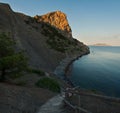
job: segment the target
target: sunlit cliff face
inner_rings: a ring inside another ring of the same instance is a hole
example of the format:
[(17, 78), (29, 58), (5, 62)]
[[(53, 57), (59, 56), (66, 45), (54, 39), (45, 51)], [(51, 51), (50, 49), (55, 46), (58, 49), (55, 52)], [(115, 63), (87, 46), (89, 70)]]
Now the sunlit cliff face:
[(72, 32), (71, 34), (72, 30), (71, 32), (71, 27), (69, 26), (68, 21), (66, 15), (67, 14), (65, 14), (60, 11), (55, 11), (57, 12), (48, 13), (44, 15), (40, 16), (36, 15), (34, 18), (38, 21), (36, 22), (43, 22), (48, 23), (57, 28), (70, 34), (71, 36)]

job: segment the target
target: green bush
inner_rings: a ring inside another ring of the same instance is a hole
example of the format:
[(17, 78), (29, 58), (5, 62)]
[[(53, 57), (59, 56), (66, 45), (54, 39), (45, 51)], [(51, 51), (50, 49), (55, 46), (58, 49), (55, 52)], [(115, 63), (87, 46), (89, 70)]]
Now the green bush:
[(44, 76), (45, 74), (46, 73), (42, 71), (37, 69), (28, 68), (27, 71), (27, 72), (32, 73), (39, 74), (37, 75)]
[(43, 78), (39, 80), (38, 81), (36, 84), (36, 86), (43, 88), (48, 89), (54, 92), (60, 92), (60, 86), (58, 82), (54, 79), (46, 77), (44, 78)]
[(6, 75), (10, 74), (11, 73), (21, 73), (19, 72), (23, 73), (27, 67), (28, 65), (27, 61), (27, 57), (24, 55), (24, 51), (21, 50), (17, 51), (15, 50), (16, 44), (15, 40), (13, 40), (13, 38), (9, 35), (8, 34), (3, 32), (4, 33), (0, 33), (0, 73), (1, 71), (0, 76), (1, 81), (5, 81), (6, 79)]

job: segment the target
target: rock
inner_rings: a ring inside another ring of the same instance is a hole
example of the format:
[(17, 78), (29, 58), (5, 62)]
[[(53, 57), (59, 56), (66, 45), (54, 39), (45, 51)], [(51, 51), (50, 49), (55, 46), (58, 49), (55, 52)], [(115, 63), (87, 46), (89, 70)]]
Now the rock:
[(48, 23), (53, 26), (57, 28), (65, 33), (66, 33), (67, 37), (71, 37), (72, 35), (71, 27), (69, 25), (66, 14), (62, 13), (64, 12), (59, 11), (55, 11), (55, 12), (48, 13), (44, 15), (40, 16), (36, 15), (34, 18), (38, 21), (36, 22), (43, 22)]

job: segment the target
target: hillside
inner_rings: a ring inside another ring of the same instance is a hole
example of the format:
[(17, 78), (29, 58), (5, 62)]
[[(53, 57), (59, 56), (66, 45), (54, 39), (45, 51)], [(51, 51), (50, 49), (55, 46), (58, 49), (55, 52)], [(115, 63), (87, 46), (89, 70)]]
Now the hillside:
[(66, 55), (68, 56), (72, 56), (73, 54), (77, 56), (80, 54), (85, 54), (89, 53), (89, 50), (87, 46), (72, 37), (72, 31), (69, 25), (67, 20), (67, 16), (63, 13), (59, 11), (52, 12), (41, 16), (36, 15), (38, 16), (31, 17), (24, 14), (12, 11), (12, 10), (8, 4), (6, 4), (0, 3), (0, 32), (4, 32), (9, 33), (12, 38), (17, 41), (17, 49), (24, 49), (29, 58), (29, 63), (32, 67), (39, 68), (45, 71), (49, 72), (53, 72), (58, 64), (59, 66), (60, 61), (66, 57)]
[[(29, 62), (29, 66), (28, 70), (19, 76), (19, 74), (8, 74), (11, 76), (6, 76), (6, 81), (0, 83), (0, 113), (49, 113), (55, 113), (53, 112), (62, 113), (75, 113), (79, 107), (82, 111), (86, 112), (89, 111), (93, 113), (105, 113), (112, 112), (119, 113), (120, 109), (120, 98), (114, 98), (100, 95), (96, 90), (90, 90), (80, 89), (76, 87), (72, 87), (71, 82), (64, 75), (64, 80), (54, 74), (62, 73), (66, 74), (69, 73), (68, 69), (72, 62), (82, 56), (82, 55), (89, 54), (89, 48), (84, 44), (76, 39), (72, 35), (72, 30), (69, 24), (66, 14), (60, 11), (49, 12), (49, 13), (42, 15), (36, 15), (33, 17), (17, 12), (14, 12), (8, 4), (0, 3), (0, 33), (4, 32), (9, 35), (12, 39), (16, 41), (17, 44), (15, 48), (15, 52), (20, 49), (24, 50)], [(68, 103), (63, 102), (63, 99), (66, 99)], [(69, 106), (72, 104), (73, 110)], [(74, 106), (78, 104), (78, 107)], [(13, 48), (14, 50), (14, 45)], [(1, 75), (1, 70), (0, 73)], [(52, 102), (51, 100), (52, 97)]]
[[(29, 68), (34, 70), (28, 70), (31, 72), (18, 76), (19, 75), (6, 76), (8, 77), (6, 82), (4, 83), (0, 83), (0, 95), (1, 95), (0, 110), (1, 113), (8, 113), (12, 112), (19, 113), (32, 113), (36, 113), (43, 104), (51, 98), (58, 94), (49, 89), (51, 88), (51, 87), (55, 89), (57, 85), (58, 90), (59, 88), (60, 90), (59, 84), (64, 87), (66, 83), (62, 80), (53, 75), (53, 73), (59, 65), (61, 61), (67, 57), (71, 58), (72, 61), (72, 59), (81, 55), (88, 54), (89, 52), (89, 48), (85, 45), (72, 37), (72, 31), (66, 16), (63, 12), (59, 11), (51, 12), (41, 16), (35, 15), (37, 16), (32, 17), (18, 12), (14, 12), (10, 7), (8, 4), (0, 3), (0, 33), (4, 32), (10, 36), (14, 41), (15, 39), (16, 45), (15, 49), (16, 51), (21, 50), (21, 49), (25, 51), (26, 56), (28, 57)], [(47, 78), (47, 82), (43, 82), (44, 78)], [(52, 82), (54, 85), (51, 86)], [(41, 87), (42, 88), (37, 88), (37, 87)], [(66, 65), (64, 65), (65, 69)]]

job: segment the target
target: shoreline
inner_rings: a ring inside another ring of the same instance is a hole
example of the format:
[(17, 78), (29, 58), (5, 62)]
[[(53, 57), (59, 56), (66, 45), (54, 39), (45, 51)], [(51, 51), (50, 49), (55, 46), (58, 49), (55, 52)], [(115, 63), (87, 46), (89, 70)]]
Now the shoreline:
[[(62, 80), (72, 88), (76, 87), (73, 83), (69, 78), (68, 76), (70, 75), (68, 74), (70, 70), (71, 67), (70, 67), (74, 62), (75, 61), (84, 56), (90, 54), (90, 51), (85, 51), (87, 52), (83, 52), (78, 55), (79, 54), (77, 54), (73, 56), (71, 56), (64, 58), (56, 68), (54, 72), (54, 74)], [(104, 97), (115, 98), (120, 99), (119, 97), (111, 96), (109, 96), (103, 93), (104, 92), (99, 92), (99, 91), (94, 94), (102, 97)], [(89, 91), (90, 94), (91, 92), (91, 90), (85, 89), (83, 88), (82, 90), (86, 91), (84, 92)], [(93, 94), (95, 93), (93, 92), (92, 92)]]
[[(61, 80), (61, 76), (63, 77), (62, 80), (66, 82), (64, 83), (67, 83), (67, 87), (63, 87), (66, 88), (72, 88), (74, 89), (68, 92), (71, 93), (72, 93), (73, 98), (72, 100), (72, 96), (69, 101), (69, 97), (67, 102), (65, 102), (67, 106), (72, 107), (67, 103), (71, 103), (71, 105), (77, 107), (84, 108), (84, 110), (94, 112), (92, 113), (96, 113), (96, 111), (104, 113), (109, 112), (114, 112), (119, 113), (120, 107), (120, 98), (108, 96), (103, 94), (97, 93), (99, 92), (95, 93), (94, 92), (84, 89), (86, 90), (79, 88), (75, 90), (74, 87), (75, 87), (71, 80), (69, 79), (68, 75), (67, 75), (70, 70), (71, 67), (70, 67), (73, 63), (75, 61), (82, 57), (82, 56), (87, 55), (91, 52), (87, 51), (89, 52), (85, 51), (87, 52), (81, 53), (78, 55), (72, 56), (68, 58), (69, 57), (67, 57), (61, 61), (59, 66), (57, 67), (55, 71), (55, 75), (57, 75)], [(81, 100), (75, 100), (74, 101), (75, 97), (79, 99)], [(60, 73), (58, 75), (57, 70), (58, 72), (62, 72), (62, 74)], [(80, 105), (79, 103), (80, 101)], [(93, 106), (90, 106), (91, 105)]]
[(75, 87), (72, 81), (68, 78), (70, 70), (71, 65), (77, 60), (82, 57), (86, 55), (90, 54), (90, 51), (89, 53), (85, 53), (78, 56), (75, 57), (77, 58), (75, 58), (69, 62), (67, 66), (65, 68), (64, 72), (64, 76), (70, 86), (71, 85), (73, 87)]
[(54, 72), (54, 74), (58, 76), (59, 78), (63, 80), (69, 85), (72, 87), (74, 87), (74, 85), (71, 80), (67, 77), (67, 73), (69, 72), (70, 67), (73, 63), (75, 61), (82, 57), (82, 56), (90, 54), (90, 53), (89, 49), (88, 51), (83, 52), (79, 54), (77, 54), (73, 56), (71, 56), (64, 58), (56, 68)]

